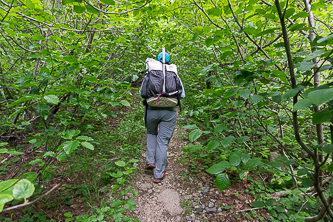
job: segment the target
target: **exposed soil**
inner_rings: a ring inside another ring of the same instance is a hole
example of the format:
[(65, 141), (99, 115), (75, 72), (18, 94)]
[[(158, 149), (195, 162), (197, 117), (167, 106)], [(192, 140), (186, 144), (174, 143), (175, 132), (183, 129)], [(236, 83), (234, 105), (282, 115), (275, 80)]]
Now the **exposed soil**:
[(223, 191), (219, 191), (214, 183), (214, 177), (203, 171), (197, 174), (190, 172), (190, 168), (188, 162), (180, 161), (184, 158), (181, 149), (189, 142), (183, 136), (188, 134), (184, 130), (177, 127), (169, 145), (166, 171), (167, 173), (166, 178), (159, 184), (152, 183), (153, 177), (152, 170), (143, 170), (143, 166), (146, 164), (145, 159), (145, 154), (143, 151), (140, 163), (141, 173), (137, 178), (134, 188), (140, 192), (137, 198), (137, 208), (130, 214), (134, 218), (139, 218), (142, 222), (157, 221), (239, 221), (259, 221), (259, 215), (264, 221), (268, 221), (269, 215), (265, 209), (256, 210), (255, 217), (251, 212), (251, 208), (250, 203), (255, 199), (248, 193), (244, 191), (252, 184), (243, 181), (234, 183), (227, 189)]

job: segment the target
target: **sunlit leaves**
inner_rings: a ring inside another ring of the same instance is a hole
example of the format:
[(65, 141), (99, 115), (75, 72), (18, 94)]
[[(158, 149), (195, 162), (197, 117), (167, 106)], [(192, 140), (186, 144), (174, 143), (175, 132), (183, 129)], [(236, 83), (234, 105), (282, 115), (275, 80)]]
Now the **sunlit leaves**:
[(63, 143), (63, 148), (66, 153), (66, 154), (70, 154), (71, 153), (75, 150), (76, 150), (80, 143), (77, 141), (67, 141)]
[(85, 11), (85, 7), (84, 6), (74, 5), (74, 8), (73, 8), (76, 13), (80, 13), (79, 14), (84, 12)]
[(44, 96), (44, 98), (48, 103), (55, 104), (55, 105), (59, 103), (59, 99), (58, 96), (54, 95), (46, 95), (48, 96)]
[(115, 1), (113, 0), (99, 0), (103, 3), (109, 5), (115, 5)]
[(13, 193), (13, 197), (17, 199), (25, 199), (30, 197), (34, 192), (35, 188), (33, 184), (29, 181), (25, 179), (22, 179), (14, 185)]
[(91, 143), (87, 142), (82, 142), (81, 145), (91, 150), (94, 150), (94, 147)]
[(295, 9), (294, 8), (290, 8), (288, 9), (287, 9), (284, 15), (285, 18), (289, 18), (291, 16), (295, 13)]
[(222, 11), (220, 9), (216, 8), (212, 8), (208, 10), (207, 9), (207, 13), (210, 15), (217, 16), (221, 16), (222, 15)]

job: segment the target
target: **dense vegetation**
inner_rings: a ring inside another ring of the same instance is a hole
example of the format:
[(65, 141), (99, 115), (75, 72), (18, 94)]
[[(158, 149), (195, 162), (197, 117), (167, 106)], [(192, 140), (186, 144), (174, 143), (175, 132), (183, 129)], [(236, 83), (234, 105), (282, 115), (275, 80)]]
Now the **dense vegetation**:
[[(51, 0), (0, 0), (0, 30), (1, 116), (0, 120), (1, 158), (0, 210), (5, 212), (14, 209), (23, 209), (23, 216), (41, 218), (40, 214), (31, 215), (34, 200), (46, 199), (49, 193), (60, 187), (60, 183), (49, 184), (56, 178), (81, 178), (82, 186), (73, 188), (85, 196), (84, 203), (97, 204), (88, 214), (77, 217), (76, 221), (107, 220), (133, 220), (124, 216), (126, 209), (135, 209), (135, 200), (131, 198), (125, 200), (116, 198), (129, 192), (136, 193), (126, 181), (144, 145), (136, 142), (144, 135), (143, 108), (138, 101), (137, 89), (140, 85), (145, 57), (156, 57), (163, 45), (171, 55), (173, 63), (177, 64), (186, 92), (183, 116), (188, 121), (184, 128), (191, 130), (189, 137), (190, 142), (199, 141), (183, 148), (185, 155), (205, 164), (207, 173), (216, 175), (216, 184), (220, 190), (227, 189), (231, 183), (230, 176), (234, 180), (246, 178), (256, 184), (252, 175), (259, 173), (265, 177), (262, 181), (265, 189), (253, 193), (258, 201), (252, 203), (253, 207), (268, 208), (272, 221), (333, 221), (333, 183), (332, 179), (333, 163), (333, 95), (332, 80), (333, 6), (330, 0), (279, 1), (233, 0), (211, 1), (205, 0), (177, 1)], [(106, 201), (99, 197), (101, 184), (112, 184), (113, 196)], [(88, 176), (87, 172), (99, 175), (98, 179)], [(69, 212), (66, 217), (72, 219)]]

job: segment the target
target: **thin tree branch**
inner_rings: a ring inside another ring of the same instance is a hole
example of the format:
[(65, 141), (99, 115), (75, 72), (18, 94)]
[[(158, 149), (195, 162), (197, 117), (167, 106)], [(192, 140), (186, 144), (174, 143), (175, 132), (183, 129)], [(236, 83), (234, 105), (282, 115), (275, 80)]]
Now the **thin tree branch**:
[(33, 201), (26, 203), (18, 205), (4, 209), (2, 212), (4, 212), (16, 209), (30, 205), (36, 202), (42, 198), (48, 195), (49, 194), (59, 186), (61, 184), (56, 184), (54, 187), (44, 194), (38, 198)]
[(221, 29), (225, 29), (225, 28), (220, 26), (216, 23), (213, 21), (212, 20), (208, 15), (203, 8), (200, 7), (198, 3), (194, 0), (193, 0), (195, 4), (200, 10), (201, 11), (202, 11), (211, 23), (217, 27)]

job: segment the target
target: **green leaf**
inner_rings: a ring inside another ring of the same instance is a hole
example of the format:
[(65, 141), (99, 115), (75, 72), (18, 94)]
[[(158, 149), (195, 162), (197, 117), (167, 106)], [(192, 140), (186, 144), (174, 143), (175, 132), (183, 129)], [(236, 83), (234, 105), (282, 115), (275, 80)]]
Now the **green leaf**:
[(321, 56), (327, 52), (324, 50), (318, 50), (314, 52), (307, 55), (304, 59), (304, 61), (306, 61), (313, 60), (313, 59)]
[(209, 26), (204, 26), (203, 29), (204, 33), (206, 33), (206, 34), (210, 32), (211, 31), (211, 27)]
[(73, 8), (75, 12), (80, 14), (84, 12), (85, 11), (85, 7), (84, 6), (74, 5), (74, 8)]
[(214, 128), (214, 132), (217, 133), (224, 131), (226, 128), (227, 127), (223, 124), (219, 124), (215, 126), (217, 127)]
[(20, 104), (24, 102), (29, 101), (35, 98), (32, 96), (25, 96), (23, 97), (22, 97), (16, 101), (8, 105), (9, 108), (14, 106), (18, 104)]
[[(63, 216), (68, 217), (72, 217), (73, 215), (71, 213), (67, 212), (63, 214), (65, 215)], [(66, 219), (66, 221), (67, 221), (67, 220)]]
[(286, 160), (284, 164), (287, 166), (292, 165), (296, 162), (294, 159), (288, 159), (290, 160)]
[(287, 9), (285, 13), (284, 18), (288, 18), (294, 14), (295, 13), (295, 9), (294, 8), (290, 8), (288, 9)]
[(331, 64), (326, 64), (328, 65), (323, 65), (318, 71), (318, 72), (322, 72), (330, 69), (332, 66)]
[(231, 183), (226, 173), (221, 173), (223, 174), (218, 174), (216, 178), (216, 180), (217, 186), (220, 191), (227, 189), (231, 184)]
[(34, 160), (29, 162), (29, 164), (33, 165), (34, 164), (38, 164), (43, 162), (43, 160), (41, 159), (36, 159)]
[(82, 142), (81, 145), (91, 150), (94, 150), (94, 147), (91, 143), (87, 142)]
[(11, 195), (7, 194), (0, 194), (0, 204), (4, 204), (14, 199)]
[(247, 163), (250, 159), (250, 155), (247, 153), (242, 153), (241, 155), (241, 159), (243, 163)]
[(276, 205), (276, 200), (272, 198), (270, 199), (269, 199), (265, 202), (266, 206), (272, 206)]
[(276, 161), (274, 162), (270, 162), (269, 165), (273, 167), (278, 168), (282, 167), (284, 165), (280, 162)]
[(100, 12), (98, 10), (89, 5), (85, 5), (86, 8), (88, 12), (95, 14), (98, 14)]
[(326, 109), (326, 110), (321, 111), (314, 114), (313, 117), (312, 123), (315, 124), (319, 124), (321, 123), (330, 121), (332, 118), (333, 114), (330, 110)]
[(304, 86), (298, 85), (296, 88), (288, 90), (287, 92), (283, 94), (283, 99), (288, 100), (288, 99), (297, 95), (297, 93), (303, 89), (304, 89)]
[(207, 47), (211, 47), (209, 46), (213, 45), (213, 43), (214, 43), (212, 38), (209, 37), (205, 39), (205, 43)]
[(330, 101), (333, 100), (333, 88), (328, 88), (326, 89), (321, 89), (312, 91), (308, 93), (307, 98), (316, 105), (320, 105), (322, 104)]
[(1, 192), (7, 189), (15, 184), (18, 180), (19, 179), (11, 179), (9, 180), (1, 181), (0, 184), (0, 192)]
[(252, 92), (248, 89), (241, 89), (243, 90), (239, 90), (238, 93), (240, 96), (241, 97), (244, 99), (247, 99), (251, 93)]
[(298, 69), (298, 71), (305, 72), (303, 71), (307, 71), (311, 69), (316, 66), (316, 63), (310, 62), (301, 62), (296, 65), (296, 66)]
[(208, 143), (206, 147), (206, 151), (209, 151), (218, 147), (220, 143), (219, 142), (218, 140), (215, 140), (211, 141)]
[(117, 178), (119, 178), (123, 176), (123, 172), (121, 171), (117, 171), (117, 173), (110, 173), (110, 176)]
[(312, 186), (313, 184), (313, 180), (309, 178), (306, 178), (302, 180), (302, 183), (305, 188), (308, 188)]
[(125, 205), (129, 210), (135, 210), (135, 205), (136, 203), (135, 199), (131, 198), (130, 198), (126, 200)]
[(29, 181), (25, 179), (22, 179), (14, 185), (13, 194), (14, 198), (17, 199), (24, 199), (29, 198), (33, 194), (35, 189), (33, 184)]
[(233, 136), (229, 136), (225, 138), (223, 138), (225, 139), (220, 142), (222, 146), (226, 147), (227, 146), (231, 144), (235, 139)]
[(194, 124), (191, 125), (187, 125), (182, 127), (182, 128), (190, 130), (195, 129), (198, 127)]
[(128, 163), (135, 163), (140, 161), (137, 159), (133, 159), (133, 158), (129, 160)]
[(55, 105), (59, 103), (59, 98), (55, 95), (46, 95), (48, 96), (44, 96), (44, 98), (48, 103), (55, 104)]
[(254, 104), (259, 102), (265, 99), (264, 98), (264, 97), (260, 95), (254, 95), (250, 97), (249, 100), (250, 103), (254, 103)]
[(333, 145), (326, 145), (323, 147), (323, 151), (328, 154), (332, 152), (333, 152)]
[(57, 155), (57, 160), (61, 162), (65, 162), (69, 156), (69, 154), (68, 156), (65, 152), (61, 152), (61, 153)]
[(7, 145), (8, 145), (8, 142), (1, 142), (0, 145), (0, 147)]
[(255, 202), (251, 202), (251, 206), (255, 207), (256, 208), (261, 208), (265, 207), (265, 206), (264, 202), (260, 201), (253, 201)]
[(306, 25), (306, 23), (303, 23), (299, 24), (294, 24), (290, 26), (289, 30), (291, 31), (302, 30)]
[(257, 37), (263, 36), (267, 34), (268, 34), (276, 32), (274, 31), (278, 29), (274, 28), (272, 29), (268, 29), (258, 33), (259, 34), (254, 35)]
[(5, 148), (1, 148), (3, 149), (0, 149), (0, 154), (7, 153), (8, 151), (9, 150)]
[(92, 141), (94, 140), (90, 137), (86, 136), (79, 136), (75, 139), (83, 141)]
[(295, 105), (294, 104), (293, 111), (301, 110), (307, 108), (313, 104), (310, 100), (306, 99), (301, 99), (303, 100), (299, 100)]
[(116, 164), (116, 165), (121, 167), (125, 167), (126, 163), (123, 161), (118, 161), (114, 163)]
[(31, 0), (26, 0), (26, 1), (25, 5), (29, 8), (31, 9), (35, 9), (35, 5), (33, 4)]
[(208, 169), (207, 168), (206, 172), (212, 174), (217, 174), (222, 172), (226, 169), (224, 168), (227, 168), (231, 166), (229, 162), (225, 161), (221, 161), (221, 162), (212, 166)]
[(19, 155), (23, 154), (23, 152), (19, 152), (14, 150), (10, 150), (6, 153), (13, 155)]
[(228, 98), (237, 94), (237, 90), (233, 89), (230, 89), (226, 91), (223, 96), (224, 98)]
[(189, 138), (190, 142), (194, 142), (195, 141), (202, 135), (202, 131), (198, 129), (193, 130), (189, 135)]
[(46, 152), (43, 156), (44, 157), (50, 156), (54, 157), (55, 155), (55, 153), (51, 151)]
[(130, 105), (130, 103), (129, 102), (125, 100), (121, 100), (120, 103), (124, 106), (125, 106), (129, 107)]
[(255, 12), (259, 14), (265, 14), (266, 12), (266, 10), (262, 9), (256, 9)]
[(121, 200), (117, 200), (113, 202), (112, 201), (111, 207), (114, 208), (124, 204), (125, 203)]
[(294, 19), (292, 20), (299, 18), (307, 18), (309, 14), (307, 12), (301, 11), (303, 12), (300, 12), (294, 15), (291, 19)]
[(76, 141), (67, 141), (63, 143), (63, 148), (66, 153), (66, 154), (70, 154), (71, 153), (75, 150), (76, 150), (79, 145), (79, 141), (75, 140)]
[(103, 3), (109, 5), (115, 5), (115, 1), (113, 0), (99, 0)]
[(279, 212), (284, 212), (285, 210), (285, 208), (281, 205), (279, 205), (275, 207), (276, 211)]
[(328, 170), (327, 168), (328, 172), (333, 172), (333, 165), (332, 163), (329, 167), (328, 165)]
[(207, 12), (209, 15), (217, 16), (221, 16), (222, 15), (222, 11), (220, 9), (216, 8), (210, 8), (212, 9), (208, 9)]
[(274, 19), (272, 20), (276, 19), (276, 16), (275, 15), (270, 13), (271, 14), (265, 14), (264, 17), (268, 19)]
[(74, 0), (62, 0), (62, 4), (64, 5), (69, 4), (74, 2)]
[(69, 131), (65, 131), (64, 135), (61, 137), (64, 139), (71, 139), (76, 136), (82, 131), (78, 130), (67, 130)]
[(241, 160), (241, 159), (240, 155), (234, 153), (234, 154), (231, 155), (229, 159), (230, 164), (234, 166), (238, 166), (240, 164)]
[(317, 42), (318, 44), (328, 40), (333, 39), (333, 34), (329, 35), (318, 40)]
[(248, 169), (252, 169), (253, 168), (261, 165), (261, 160), (258, 158), (254, 159), (252, 159), (248, 162), (246, 166), (247, 166)]
[(308, 170), (303, 168), (304, 169), (301, 169), (297, 170), (297, 176), (302, 176), (307, 174), (308, 172)]
[(248, 139), (249, 141), (249, 137), (248, 136), (245, 136), (237, 138), (237, 142), (239, 143), (243, 143), (247, 141)]

